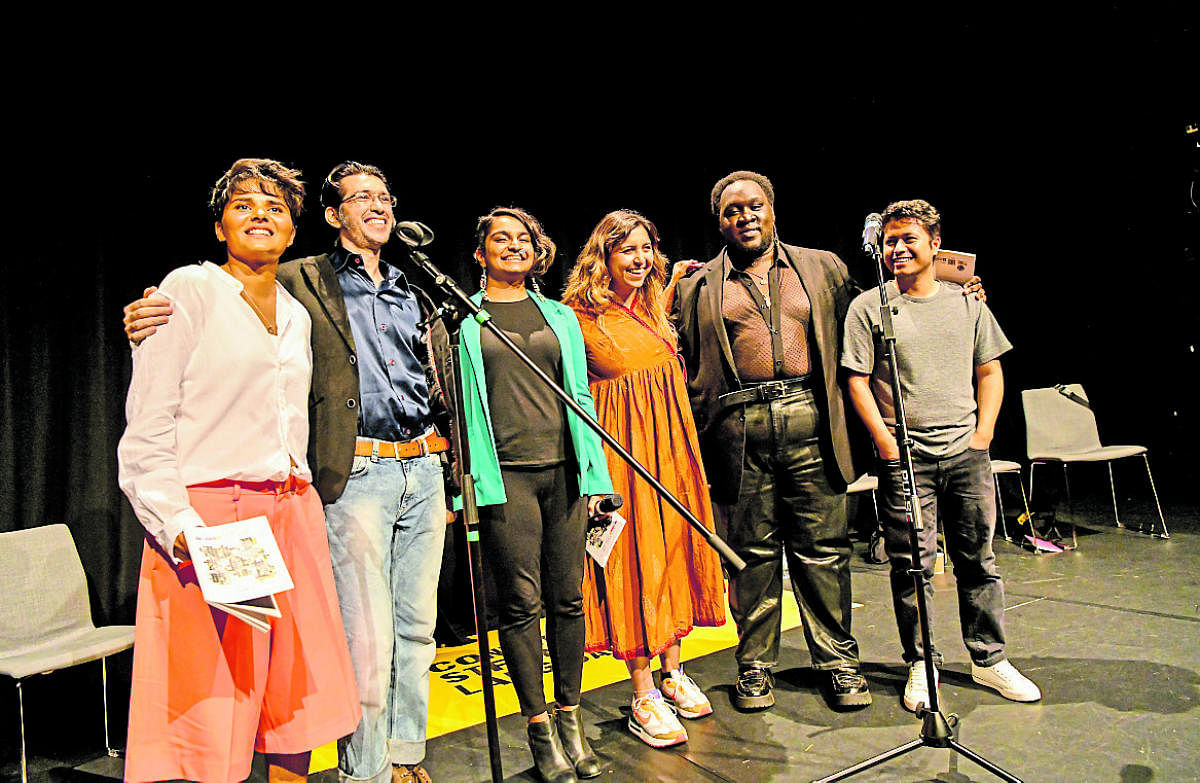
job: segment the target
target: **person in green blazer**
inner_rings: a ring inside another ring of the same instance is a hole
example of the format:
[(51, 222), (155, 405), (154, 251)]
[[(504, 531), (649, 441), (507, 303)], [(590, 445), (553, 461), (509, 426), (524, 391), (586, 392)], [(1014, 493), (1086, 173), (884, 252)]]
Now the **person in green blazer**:
[[(584, 736), (578, 714), (585, 642), (582, 589), (587, 515), (612, 488), (600, 439), (492, 334), (470, 318), (463, 322), (461, 336), (464, 408), (463, 421), (480, 514), (480, 537), (484, 564), (496, 584), (500, 641), (527, 725), (531, 754), (542, 778), (557, 783), (600, 774), (601, 765)], [(534, 216), (519, 208), (496, 208), (478, 221), (476, 259), (482, 267), (481, 290), (474, 298), (492, 315), (492, 320), (595, 419), (594, 402), (588, 386), (585, 350), (581, 330), (573, 310), (526, 287), (553, 262), (555, 247)], [(540, 620), (543, 603), (546, 611), (546, 637), (552, 663), (557, 710), (552, 714), (544, 693)]]

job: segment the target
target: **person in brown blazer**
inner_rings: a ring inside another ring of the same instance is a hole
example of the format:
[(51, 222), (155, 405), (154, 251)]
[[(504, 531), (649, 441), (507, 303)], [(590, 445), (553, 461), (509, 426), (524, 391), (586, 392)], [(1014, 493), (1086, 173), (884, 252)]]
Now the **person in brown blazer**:
[(729, 542), (748, 565), (730, 580), (730, 606), (740, 634), (736, 657), (740, 669), (733, 700), (740, 709), (764, 709), (774, 705), (772, 667), (778, 664), (781, 628), (782, 554), (786, 559), (814, 669), (824, 673), (827, 697), (835, 708), (856, 708), (872, 702), (868, 684), (860, 672), (858, 645), (851, 633), (850, 545), (844, 489), (854, 476), (842, 394), (836, 377), (844, 314), (857, 289), (836, 254), (779, 243), (775, 230), (774, 188), (766, 176), (738, 170), (716, 182), (710, 201), (726, 246), (698, 271), (678, 283), (673, 314), (688, 372), (689, 393), (713, 498), (727, 517)]

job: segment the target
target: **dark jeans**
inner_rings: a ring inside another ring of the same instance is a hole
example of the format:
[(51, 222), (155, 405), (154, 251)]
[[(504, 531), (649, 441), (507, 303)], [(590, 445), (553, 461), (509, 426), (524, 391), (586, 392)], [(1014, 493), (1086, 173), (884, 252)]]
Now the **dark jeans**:
[(560, 705), (579, 705), (585, 641), (585, 626), (582, 592), (585, 550), (586, 498), (580, 498), (576, 481), (565, 463), (544, 469), (501, 469), (508, 503), (480, 508), (480, 540), (484, 566), (489, 569), (495, 591), (488, 597), (497, 607), (500, 620), (499, 639), (523, 714), (529, 718), (547, 710), (543, 680), (543, 646), (539, 623), (544, 602), (546, 613), (546, 639), (554, 676), (555, 698)]
[[(936, 556), (938, 524), (944, 531), (946, 549), (953, 566), (958, 595), (962, 638), (975, 664), (988, 667), (1004, 660), (1004, 593), (1002, 580), (997, 570), (992, 546), (995, 526), (995, 490), (989, 455), (985, 450), (968, 449), (957, 455), (940, 459), (914, 456), (914, 472), (924, 529), (919, 537), (921, 564), (924, 571), (927, 600), (934, 594), (931, 583)], [(879, 500), (885, 534), (885, 548), (891, 564), (890, 578), (895, 612), (905, 663), (920, 661), (922, 654), (914, 581), (909, 574), (911, 551), (904, 509), (902, 475), (898, 460), (878, 461)]]
[(781, 399), (745, 405), (745, 451), (742, 483), (737, 503), (726, 509), (729, 522), (729, 543), (746, 562), (746, 568), (730, 579), (730, 606), (740, 634), (736, 656), (739, 666), (773, 666), (778, 663), (781, 627), (782, 556), (786, 555), (792, 584), (814, 668), (825, 670), (858, 665), (858, 645), (851, 633), (850, 545), (844, 492), (835, 491), (828, 480), (818, 437), (825, 425), (811, 391), (803, 391)]

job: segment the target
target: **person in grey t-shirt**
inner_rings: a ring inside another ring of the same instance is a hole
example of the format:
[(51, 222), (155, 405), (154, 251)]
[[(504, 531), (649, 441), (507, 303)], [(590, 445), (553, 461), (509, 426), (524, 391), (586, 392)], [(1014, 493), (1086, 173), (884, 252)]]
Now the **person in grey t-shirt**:
[[(925, 527), (918, 536), (927, 593), (930, 597), (939, 514), (958, 589), (962, 637), (972, 659), (972, 679), (1015, 701), (1039, 701), (1040, 690), (1005, 658), (1003, 585), (992, 548), (995, 524), (995, 492), (988, 451), (1003, 395), (1003, 376), (998, 358), (1012, 348), (986, 304), (962, 295), (936, 280), (933, 258), (941, 244), (939, 212), (925, 200), (893, 202), (883, 214), (883, 259), (896, 278), (887, 284), (896, 336), (897, 360), (912, 448), (914, 474)], [(910, 668), (902, 702), (909, 711), (929, 702), (929, 687), (923, 662), (906, 520), (890, 372), (880, 338), (879, 291), (877, 287), (854, 298), (847, 313), (841, 364), (847, 371), (851, 401), (875, 442), (886, 551), (891, 565), (891, 588), (905, 662)]]

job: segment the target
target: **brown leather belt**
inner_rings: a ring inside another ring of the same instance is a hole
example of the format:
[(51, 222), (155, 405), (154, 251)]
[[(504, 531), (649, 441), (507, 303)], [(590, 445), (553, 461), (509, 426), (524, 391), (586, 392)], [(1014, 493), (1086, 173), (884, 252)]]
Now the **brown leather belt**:
[(360, 438), (356, 440), (355, 456), (370, 456), (375, 455), (384, 458), (407, 459), (428, 454), (440, 453), (449, 449), (450, 445), (448, 440), (434, 433), (423, 437), (401, 442), (389, 442)]

